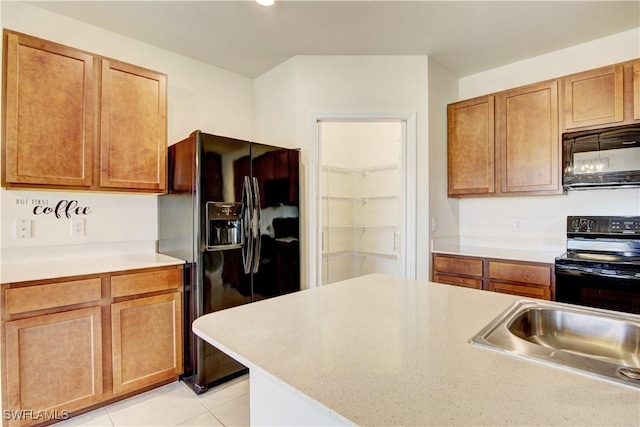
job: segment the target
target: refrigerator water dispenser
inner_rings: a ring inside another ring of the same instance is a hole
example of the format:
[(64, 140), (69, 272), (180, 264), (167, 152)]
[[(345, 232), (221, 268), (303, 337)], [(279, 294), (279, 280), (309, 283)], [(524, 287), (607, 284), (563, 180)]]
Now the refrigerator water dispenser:
[(222, 250), (239, 248), (243, 245), (242, 216), (242, 203), (228, 202), (206, 202), (206, 250)]

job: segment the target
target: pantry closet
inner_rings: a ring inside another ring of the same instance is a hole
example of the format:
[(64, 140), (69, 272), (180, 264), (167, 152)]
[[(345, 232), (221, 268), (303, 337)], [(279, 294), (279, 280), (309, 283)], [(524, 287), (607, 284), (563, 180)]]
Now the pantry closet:
[(322, 251), (321, 284), (326, 284), (370, 273), (401, 274), (400, 268), (402, 223), (402, 181), (401, 176), (403, 125), (401, 121), (319, 122), (321, 176), (320, 189), (321, 195)]

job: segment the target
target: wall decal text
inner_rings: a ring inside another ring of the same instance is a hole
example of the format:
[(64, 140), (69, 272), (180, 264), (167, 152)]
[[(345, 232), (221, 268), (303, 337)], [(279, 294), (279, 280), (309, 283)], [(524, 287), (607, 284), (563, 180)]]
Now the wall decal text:
[(51, 214), (59, 219), (64, 217), (71, 218), (73, 214), (77, 216), (82, 215), (89, 215), (92, 211), (90, 207), (80, 206), (77, 200), (61, 200), (54, 206), (48, 204), (48, 203), (36, 205), (33, 209), (33, 215), (47, 215)]

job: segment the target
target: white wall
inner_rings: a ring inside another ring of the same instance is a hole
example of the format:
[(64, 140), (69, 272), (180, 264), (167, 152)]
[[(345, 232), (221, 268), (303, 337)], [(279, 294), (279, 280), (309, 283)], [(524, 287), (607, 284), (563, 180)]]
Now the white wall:
[(460, 100), (508, 89), (549, 79), (560, 77), (587, 70), (640, 57), (640, 28), (636, 28), (593, 41), (514, 63), (484, 72), (460, 78), (459, 85), (459, 96)]
[[(172, 144), (184, 138), (198, 128), (206, 132), (244, 139), (253, 139), (253, 85), (252, 80), (108, 31), (20, 2), (0, 2), (2, 27), (6, 28), (168, 74), (168, 143)], [(12, 248), (32, 248), (34, 251), (20, 251), (21, 255), (34, 253), (37, 247), (79, 245), (85, 252), (96, 245), (117, 243), (128, 242), (147, 242), (152, 248), (157, 236), (156, 195), (111, 194), (78, 192), (0, 190), (1, 247), (4, 255)], [(93, 212), (86, 217), (86, 235), (82, 237), (70, 237), (70, 220), (33, 215), (34, 200), (44, 200), (54, 205), (61, 200), (77, 200), (81, 205), (90, 207)], [(13, 237), (14, 221), (19, 218), (33, 219), (33, 238), (18, 240)]]
[[(462, 239), (469, 237), (473, 241), (493, 239), (529, 239), (533, 245), (539, 243), (543, 246), (564, 247), (567, 215), (640, 215), (640, 189), (604, 190), (572, 191), (566, 195), (548, 196), (460, 199), (459, 204), (459, 232)], [(640, 57), (640, 29), (635, 29), (594, 41), (533, 58), (460, 79), (459, 86), (459, 100), (465, 99), (595, 68)], [(523, 218), (523, 232), (513, 231), (513, 218)]]
[[(428, 165), (428, 129), (427, 56), (297, 56), (254, 80), (254, 113), (256, 117), (278, 117), (279, 121), (262, 119), (255, 123), (255, 135), (268, 143), (302, 148), (302, 168), (308, 175), (310, 168), (311, 154), (314, 147), (314, 115), (384, 113), (417, 113), (417, 136), (418, 188), (428, 188), (428, 171), (420, 165)], [(418, 222), (418, 277), (427, 278), (429, 268), (422, 262), (428, 258), (428, 229), (425, 223)], [(424, 191), (418, 193), (417, 208), (418, 218), (428, 217), (428, 193)], [(308, 242), (309, 224), (308, 201), (306, 197), (301, 208), (306, 222), (303, 228), (302, 238)], [(277, 103), (283, 93), (287, 94), (287, 99), (295, 103), (294, 107)], [(309, 260), (306, 246), (303, 250), (303, 264), (307, 265), (316, 260)], [(309, 192), (309, 176), (305, 174), (304, 191)], [(305, 267), (303, 267), (303, 280), (307, 278)]]
[(429, 218), (421, 218), (422, 221), (429, 221), (430, 237), (435, 238), (458, 236), (459, 200), (447, 197), (447, 104), (457, 101), (458, 79), (452, 72), (433, 60), (429, 59), (429, 166), (428, 170), (429, 176)]
[(254, 129), (255, 141), (266, 144), (288, 148), (297, 148), (301, 147), (297, 140), (298, 113), (297, 106), (297, 62), (294, 58), (276, 67), (258, 78), (254, 82)]

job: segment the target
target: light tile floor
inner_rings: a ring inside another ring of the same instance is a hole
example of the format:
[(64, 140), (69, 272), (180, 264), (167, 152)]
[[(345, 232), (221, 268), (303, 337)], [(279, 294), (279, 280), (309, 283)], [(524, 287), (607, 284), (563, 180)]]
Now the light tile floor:
[(214, 388), (201, 395), (196, 395), (184, 382), (175, 382), (164, 386), (56, 424), (56, 426), (105, 426), (109, 427), (138, 426), (249, 426), (249, 377), (246, 375)]

